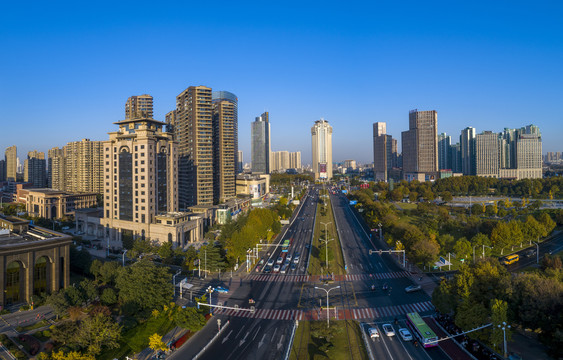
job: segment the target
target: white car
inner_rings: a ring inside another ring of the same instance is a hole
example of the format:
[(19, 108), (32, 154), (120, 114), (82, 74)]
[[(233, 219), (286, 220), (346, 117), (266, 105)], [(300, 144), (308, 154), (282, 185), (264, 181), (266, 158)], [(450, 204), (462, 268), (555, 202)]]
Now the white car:
[(404, 328), (400, 328), (398, 331), (401, 337), (404, 341), (412, 341), (413, 338), (411, 334), (408, 329)]
[(284, 260), (283, 257), (280, 256), (280, 258), (279, 256), (276, 262), (278, 264), (282, 264)]
[(368, 331), (371, 339), (379, 338), (379, 332), (377, 328), (369, 328)]
[(382, 326), (383, 330), (388, 337), (395, 336), (395, 333), (393, 328), (391, 324), (383, 324)]
[(421, 290), (421, 286), (419, 285), (413, 285), (409, 286), (405, 288), (405, 292), (410, 293), (408, 292), (413, 292)]
[(274, 265), (274, 261), (273, 259), (269, 259), (267, 262), (268, 267), (269, 266), (273, 266)]
[(289, 253), (286, 257), (286, 261), (291, 261), (292, 257), (291, 253), (290, 255)]
[(278, 264), (276, 264), (273, 269), (273, 273), (274, 272), (276, 273), (280, 271), (280, 265)]

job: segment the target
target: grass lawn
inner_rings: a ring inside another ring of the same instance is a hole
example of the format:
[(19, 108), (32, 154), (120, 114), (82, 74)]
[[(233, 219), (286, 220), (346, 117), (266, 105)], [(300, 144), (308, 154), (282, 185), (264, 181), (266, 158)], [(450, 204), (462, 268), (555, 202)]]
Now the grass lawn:
[[(330, 199), (328, 196), (322, 200), (326, 203), (323, 205), (318, 204), (316, 211), (316, 220), (311, 252), (310, 263), (308, 269), (309, 274), (314, 275), (322, 275), (334, 272), (335, 275), (342, 275), (346, 273), (344, 266), (344, 262), (338, 235), (331, 207)], [(326, 254), (325, 244), (318, 239), (335, 239), (328, 242), (328, 255), (329, 265), (327, 269), (324, 259)], [(328, 234), (325, 234), (325, 226), (323, 223), (327, 224), (326, 229)], [(321, 211), (323, 207), (325, 211)]]
[(140, 324), (124, 333), (121, 338), (118, 348), (103, 352), (98, 358), (102, 360), (111, 360), (115, 358), (120, 359), (133, 353), (137, 353), (148, 347), (148, 338), (156, 332), (160, 335), (164, 335), (169, 331), (173, 329), (175, 325), (172, 320), (170, 320), (167, 314), (163, 312), (156, 318), (152, 317), (144, 323)]
[(332, 321), (330, 324), (330, 333), (333, 335), (328, 344), (325, 338), (318, 338), (313, 335), (315, 328), (320, 329), (324, 329), (327, 324), (323, 321), (312, 322), (308, 321), (301, 321), (296, 331), (289, 359), (294, 360), (306, 359), (307, 360), (334, 359), (338, 360), (343, 359), (368, 359), (365, 347), (361, 337), (361, 330), (357, 323), (350, 320), (344, 321)]
[(41, 320), (41, 321), (34, 323), (34, 324), (23, 327), (20, 327), (22, 326), (16, 328), (18, 332), (24, 332), (35, 329), (43, 327), (50, 325), (50, 323), (45, 320)]

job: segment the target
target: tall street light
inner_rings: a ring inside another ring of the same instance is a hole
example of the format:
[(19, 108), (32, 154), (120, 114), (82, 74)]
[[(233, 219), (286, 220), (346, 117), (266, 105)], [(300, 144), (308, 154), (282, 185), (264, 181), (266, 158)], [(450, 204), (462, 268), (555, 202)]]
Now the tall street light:
[(504, 342), (504, 358), (508, 357), (507, 356), (507, 344), (506, 333), (506, 329), (510, 329), (512, 327), (509, 325), (507, 325), (507, 323), (503, 321), (502, 324), (497, 325), (500, 330), (501, 328), (503, 332)]
[(537, 263), (539, 263), (539, 245), (538, 243), (534, 241), (533, 243), (535, 244), (537, 249), (536, 248), (536, 253)]
[(315, 285), (315, 289), (319, 289), (325, 291), (327, 295), (327, 327), (329, 327), (329, 292), (335, 289), (337, 289), (341, 287), (339, 286), (331, 288), (329, 290), (323, 289), (325, 288), (317, 287)]
[(485, 252), (484, 251), (485, 247), (491, 249), (493, 249), (493, 247), (490, 247), (483, 244), (482, 247), (482, 258), (486, 257), (485, 256)]
[(332, 239), (328, 239), (324, 240), (320, 239), (318, 240), (325, 243), (325, 255), (327, 271), (328, 271), (329, 260), (328, 259), (328, 242), (331, 241), (335, 240), (333, 237)]
[(321, 225), (322, 223), (325, 227), (325, 238), (328, 238), (327, 227), (328, 224), (332, 224), (332, 222), (326, 222), (328, 223), (320, 222)]

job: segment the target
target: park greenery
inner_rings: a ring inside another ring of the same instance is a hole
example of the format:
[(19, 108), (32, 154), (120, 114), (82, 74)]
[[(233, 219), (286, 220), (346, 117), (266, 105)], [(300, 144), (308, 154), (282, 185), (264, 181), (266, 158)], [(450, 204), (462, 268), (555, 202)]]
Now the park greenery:
[(205, 310), (190, 308), (183, 309), (173, 303), (172, 276), (167, 267), (159, 266), (145, 258), (125, 267), (121, 266), (119, 262), (94, 260), (90, 266), (89, 272), (93, 278), (85, 278), (78, 284), (48, 295), (44, 299), (45, 303), (51, 305), (59, 321), (48, 330), (49, 334), (43, 334), (56, 345), (50, 354), (44, 353), (39, 357), (43, 360), (65, 358), (87, 359), (92, 358), (104, 358), (111, 359), (138, 352), (148, 347), (151, 336), (162, 336), (176, 326), (193, 331), (199, 330), (205, 323)]
[[(482, 249), (487, 257), (492, 254), (500, 256), (531, 245), (531, 241), (540, 241), (551, 233), (557, 224), (563, 223), (563, 210), (540, 211), (531, 203), (524, 207), (511, 203), (508, 199), (497, 201), (492, 205), (476, 204), (470, 209), (450, 207), (423, 200), (407, 204), (382, 200), (381, 193), (377, 201), (376, 192), (378, 185), (374, 183), (372, 187), (355, 191), (351, 194), (351, 198), (358, 201), (355, 209), (362, 209), (361, 214), (369, 227), (375, 229), (382, 224), (385, 241), (392, 247), (400, 250), (404, 249), (410, 261), (428, 267), (440, 257), (452, 254), (459, 259), (472, 259), (475, 248)], [(423, 192), (425, 197), (433, 197)]]
[(495, 347), (497, 351), (501, 350), (503, 333), (496, 326), (504, 321), (520, 328), (531, 329), (548, 348), (552, 355), (560, 354), (563, 343), (563, 314), (560, 310), (563, 306), (563, 270), (561, 257), (546, 255), (539, 269), (512, 275), (493, 258), (480, 260), (474, 265), (463, 265), (451, 280), (443, 280), (433, 293), (432, 297), (433, 303), (440, 312), (453, 315), (457, 326), (466, 330), (492, 322), (493, 326), (481, 331), (471, 333), (470, 336), (475, 337)]

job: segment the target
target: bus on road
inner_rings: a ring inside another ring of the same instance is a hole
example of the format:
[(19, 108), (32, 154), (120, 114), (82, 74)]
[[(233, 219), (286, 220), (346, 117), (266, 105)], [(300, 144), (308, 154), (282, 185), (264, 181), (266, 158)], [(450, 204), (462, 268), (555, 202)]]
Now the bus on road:
[(517, 254), (510, 254), (512, 255), (508, 255), (501, 260), (501, 263), (504, 265), (509, 265), (518, 261), (519, 259), (519, 255)]
[(415, 312), (406, 314), (407, 320), (407, 324), (410, 328), (412, 330), (413, 334), (418, 340), (425, 348), (437, 346), (438, 344), (438, 338), (436, 335), (428, 325), (417, 312)]
[(287, 253), (290, 245), (291, 245), (291, 243), (290, 239), (287, 239), (283, 241), (282, 246), (282, 252), (283, 252)]

